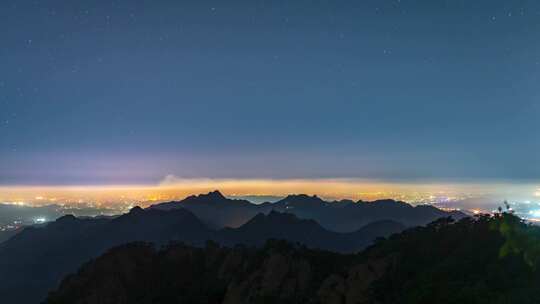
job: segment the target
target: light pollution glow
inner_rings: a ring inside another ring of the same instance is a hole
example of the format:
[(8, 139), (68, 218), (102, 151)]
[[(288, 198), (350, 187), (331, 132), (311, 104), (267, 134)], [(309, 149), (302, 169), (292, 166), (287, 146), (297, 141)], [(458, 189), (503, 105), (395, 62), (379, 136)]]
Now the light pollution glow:
[(227, 196), (282, 196), (299, 193), (314, 194), (327, 199), (335, 199), (372, 200), (389, 198), (401, 200), (413, 203), (424, 201), (431, 196), (442, 196), (456, 200), (478, 197), (490, 197), (502, 200), (507, 199), (535, 199), (540, 200), (540, 189), (537, 184), (485, 183), (397, 183), (352, 179), (305, 179), (283, 180), (252, 179), (248, 180), (236, 179), (181, 179), (170, 176), (157, 185), (57, 186), (0, 186), (0, 202), (24, 202), (34, 205), (59, 204), (73, 204), (87, 202), (92, 202), (98, 205), (131, 202), (145, 206), (157, 201), (177, 200), (193, 194), (204, 193), (218, 189)]

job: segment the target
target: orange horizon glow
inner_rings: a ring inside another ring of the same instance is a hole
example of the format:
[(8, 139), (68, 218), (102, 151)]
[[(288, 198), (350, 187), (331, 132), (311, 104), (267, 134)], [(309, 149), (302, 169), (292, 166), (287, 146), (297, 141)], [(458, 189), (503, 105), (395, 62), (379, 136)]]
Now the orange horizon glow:
[[(460, 195), (480, 195), (490, 193), (511, 187), (519, 187), (501, 183), (494, 184), (480, 183), (475, 184), (443, 183), (427, 183), (423, 184), (409, 183), (397, 183), (352, 179), (292, 179), (286, 180), (252, 179), (181, 179), (173, 177), (168, 177), (161, 183), (154, 185), (143, 185), (61, 186), (0, 186), (0, 201), (21, 202), (31, 202), (35, 205), (41, 205), (57, 203), (72, 203), (92, 201), (98, 203), (127, 202), (136, 202), (144, 206), (149, 205), (153, 202), (182, 199), (190, 195), (204, 193), (215, 190), (221, 191), (226, 196), (285, 196), (289, 194), (300, 194), (317, 195), (323, 198), (334, 199), (373, 200), (391, 198), (414, 203), (416, 197), (425, 197), (431, 195), (445, 195), (451, 198)], [(539, 186), (531, 185), (521, 185), (519, 190), (515, 189), (511, 192), (522, 191), (527, 191), (533, 195)]]

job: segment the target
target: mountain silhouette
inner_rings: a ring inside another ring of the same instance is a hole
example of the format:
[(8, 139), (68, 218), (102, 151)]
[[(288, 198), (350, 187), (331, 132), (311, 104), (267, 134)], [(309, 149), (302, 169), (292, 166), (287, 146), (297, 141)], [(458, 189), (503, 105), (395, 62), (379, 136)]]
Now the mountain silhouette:
[(290, 195), (274, 203), (266, 203), (257, 205), (245, 200), (228, 199), (218, 191), (214, 191), (207, 194), (189, 197), (183, 200), (163, 203), (149, 207), (164, 210), (183, 208), (190, 210), (208, 225), (213, 228), (238, 227), (245, 223), (259, 213), (267, 214), (272, 210), (284, 213), (291, 213), (301, 218), (315, 220), (328, 230), (340, 232), (353, 232), (373, 222), (384, 220), (389, 220), (401, 223), (408, 227), (425, 225), (442, 217), (450, 216), (457, 220), (467, 216), (460, 211), (447, 212), (431, 206), (425, 205), (413, 206), (404, 202), (392, 200), (379, 200), (371, 202), (345, 200), (333, 202), (328, 202), (316, 196), (301, 195)]
[(168, 202), (150, 206), (150, 209), (168, 210), (184, 208), (192, 212), (210, 227), (215, 228), (231, 227), (234, 228), (240, 226), (259, 213), (268, 213), (271, 209), (271, 204), (267, 203), (260, 205), (253, 204), (246, 200), (229, 199), (224, 196), (218, 191), (214, 191), (207, 194), (190, 196), (181, 201)]
[(326, 228), (334, 231), (345, 232), (349, 232), (354, 231), (372, 222), (383, 220), (389, 220), (401, 223), (409, 227), (425, 225), (439, 218), (451, 216), (456, 219), (460, 219), (467, 216), (460, 212), (446, 212), (432, 206), (425, 205), (413, 206), (404, 202), (392, 200), (380, 200), (369, 202), (362, 201), (354, 202), (347, 200), (332, 202), (327, 202), (316, 196), (298, 195), (291, 195), (277, 202), (272, 206), (273, 210), (293, 213), (302, 218), (309, 218), (314, 219)]
[[(540, 227), (527, 224), (509, 213), (492, 216), (488, 215), (453, 222), (450, 218), (443, 218), (426, 226), (412, 228), (378, 242), (358, 254), (345, 254), (312, 249), (285, 241), (268, 240), (262, 247), (221, 247), (213, 242), (204, 247), (193, 247), (180, 244), (172, 244), (159, 250), (148, 244), (130, 244), (115, 248), (93, 261), (84, 265), (78, 272), (66, 277), (58, 289), (50, 294), (44, 304), (152, 303), (156, 304), (175, 303), (221, 303), (225, 304), (304, 303), (334, 304), (359, 303), (393, 304), (398, 303), (438, 303), (442, 304), (467, 303), (538, 303), (539, 295), (540, 273), (537, 268), (540, 262), (538, 246), (540, 239)], [(259, 215), (243, 227), (264, 230), (267, 223), (275, 220), (289, 228), (306, 227), (319, 231), (316, 223), (306, 220), (300, 222), (292, 215), (273, 213), (269, 215)], [(516, 250), (503, 251), (508, 246)]]
[[(378, 237), (384, 237), (403, 230), (405, 226), (399, 222), (385, 218), (383, 214), (373, 218), (382, 219), (369, 222), (370, 217), (360, 217), (359, 229), (348, 232), (337, 232), (322, 226), (317, 218), (327, 219), (318, 212), (343, 209), (360, 204), (347, 202), (329, 203), (315, 197), (302, 195), (292, 196), (273, 204), (256, 205), (244, 200), (231, 200), (216, 191), (208, 194), (189, 197), (182, 201), (157, 205), (146, 209), (135, 207), (128, 213), (117, 217), (79, 218), (72, 216), (64, 216), (42, 227), (29, 227), (0, 245), (0, 299), (9, 303), (36, 303), (44, 298), (48, 290), (54, 288), (66, 274), (74, 271), (82, 263), (98, 256), (111, 247), (131, 242), (150, 242), (159, 246), (172, 241), (180, 241), (193, 246), (201, 246), (209, 240), (232, 246), (238, 244), (262, 246), (267, 239), (281, 239), (315, 248), (343, 252), (360, 251)], [(404, 211), (403, 215), (393, 216), (413, 222), (408, 217), (417, 216), (413, 213), (424, 209), (392, 201), (366, 203), (376, 210)], [(233, 223), (236, 228), (216, 229)], [(388, 205), (392, 208), (375, 208), (377, 204)], [(313, 219), (306, 218), (312, 213)]]
[(46, 295), (47, 291), (56, 285), (63, 276), (77, 268), (81, 263), (97, 256), (109, 248), (125, 243), (136, 241), (145, 241), (160, 244), (164, 244), (172, 240), (181, 240), (189, 244), (200, 245), (207, 239), (211, 239), (211, 231), (197, 218), (189, 211), (182, 209), (168, 211), (154, 210), (146, 210), (136, 207), (126, 214), (113, 219), (80, 219), (73, 216), (65, 216), (43, 227), (37, 228), (29, 227), (0, 245), (0, 299), (6, 303), (38, 303)]
[(245, 224), (236, 229), (230, 228), (226, 228), (220, 231), (218, 242), (229, 245), (242, 244), (262, 246), (267, 239), (276, 239), (287, 240), (296, 243), (300, 243), (311, 248), (316, 248), (340, 252), (351, 252), (358, 251), (370, 244), (376, 237), (386, 237), (394, 233), (400, 232), (406, 228), (400, 223), (388, 221), (373, 223), (355, 232), (347, 233), (340, 233), (327, 230), (320, 225), (314, 220), (300, 219), (293, 214), (272, 211), (267, 215), (263, 214), (259, 214)]

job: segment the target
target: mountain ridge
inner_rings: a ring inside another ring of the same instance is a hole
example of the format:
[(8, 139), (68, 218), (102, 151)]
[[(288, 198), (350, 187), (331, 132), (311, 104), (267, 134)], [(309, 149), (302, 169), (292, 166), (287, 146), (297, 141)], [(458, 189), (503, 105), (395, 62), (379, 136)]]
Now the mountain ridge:
[[(297, 215), (274, 210), (267, 214), (261, 213), (250, 222), (235, 228), (216, 229), (209, 226), (191, 211), (185, 208), (177, 208), (169, 210), (134, 207), (128, 213), (112, 218), (79, 218), (68, 215), (41, 227), (30, 227), (0, 245), (0, 298), (8, 302), (27, 303), (36, 303), (68, 273), (73, 271), (82, 263), (98, 256), (111, 247), (131, 242), (151, 242), (157, 245), (164, 245), (172, 241), (180, 241), (193, 246), (201, 246), (208, 241), (212, 241), (233, 246), (239, 244), (250, 246), (262, 246), (266, 239), (284, 239), (294, 243), (301, 243), (309, 247), (344, 252), (358, 251), (366, 247), (377, 237), (384, 237), (396, 232), (402, 231), (405, 227), (398, 223), (383, 225), (386, 229), (381, 229), (374, 232), (341, 233), (328, 230), (314, 220), (301, 219)], [(220, 205), (208, 200), (206, 204)]]
[[(183, 200), (160, 203), (150, 206), (151, 209), (162, 209), (166, 210), (180, 208), (184, 208), (191, 211), (211, 227), (215, 228), (232, 227), (238, 227), (260, 213), (267, 214), (273, 210), (281, 212), (292, 213), (301, 218), (314, 219), (326, 229), (342, 233), (353, 232), (374, 221), (389, 220), (402, 223), (408, 227), (425, 225), (439, 218), (450, 216), (457, 220), (467, 216), (463, 213), (458, 211), (449, 212), (438, 209), (432, 206), (423, 205), (413, 206), (405, 202), (388, 199), (372, 201), (358, 201), (344, 200), (331, 202), (326, 201), (315, 195), (297, 194), (289, 195), (282, 199), (273, 203), (254, 204), (246, 200), (229, 199), (216, 190), (209, 193), (195, 196), (190, 196)], [(216, 197), (220, 199), (211, 203), (210, 197)]]
[[(286, 303), (353, 304), (357, 303), (400, 304), (433, 303), (447, 304), (464, 303), (538, 303), (540, 278), (540, 273), (536, 267), (540, 261), (540, 256), (535, 246), (540, 239), (540, 227), (527, 224), (511, 214), (498, 214), (464, 218), (457, 222), (444, 218), (422, 227), (411, 228), (375, 243), (360, 253), (345, 254), (312, 249), (285, 241), (269, 240), (262, 247), (224, 246), (209, 242), (205, 247), (193, 247), (182, 244), (172, 244), (160, 249), (145, 243), (129, 244), (114, 248), (64, 279), (58, 289), (50, 293), (45, 304), (97, 304), (104, 303), (97, 295), (114, 303), (202, 303), (245, 304)], [(257, 215), (256, 222), (268, 217), (281, 216), (286, 221), (291, 219), (290, 215)], [(512, 250), (503, 255), (500, 251), (510, 244), (526, 252)], [(514, 238), (525, 237), (526, 243)]]

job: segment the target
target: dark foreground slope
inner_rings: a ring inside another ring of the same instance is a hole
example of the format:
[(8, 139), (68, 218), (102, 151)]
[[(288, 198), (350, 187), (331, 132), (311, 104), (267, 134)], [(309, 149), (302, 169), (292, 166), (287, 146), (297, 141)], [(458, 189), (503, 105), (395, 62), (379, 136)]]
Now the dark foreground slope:
[[(270, 241), (261, 250), (243, 247), (221, 248), (213, 243), (202, 249), (177, 244), (158, 250), (147, 244), (132, 244), (116, 248), (82, 267), (79, 272), (66, 278), (58, 290), (50, 294), (46, 304), (83, 303), (92, 304), (99, 303), (342, 303), (540, 303), (540, 274), (535, 269), (534, 248), (538, 248), (539, 230), (514, 220), (507, 222), (503, 217), (493, 218), (484, 217), (476, 219), (466, 219), (454, 224), (446, 220), (441, 220), (424, 227), (412, 229), (379, 242), (362, 253), (347, 255), (309, 249), (280, 241)], [(525, 260), (523, 253), (529, 256)]]
[(85, 265), (76, 275), (70, 276), (64, 281), (58, 291), (52, 293), (46, 303), (104, 303), (116, 304), (129, 303), (284, 303), (306, 303), (319, 291), (321, 281), (334, 273), (338, 273), (348, 265), (355, 256), (308, 249), (294, 246), (283, 241), (269, 241), (265, 247), (259, 250), (238, 245), (232, 249), (219, 247), (213, 243), (204, 248), (189, 247), (179, 244), (170, 246), (158, 252), (149, 244), (131, 244), (113, 249), (99, 258)]
[(20, 229), (16, 229), (4, 231), (0, 231), (0, 243), (4, 242), (4, 241), (8, 240), (12, 237), (24, 229), (22, 228), (18, 228)]

